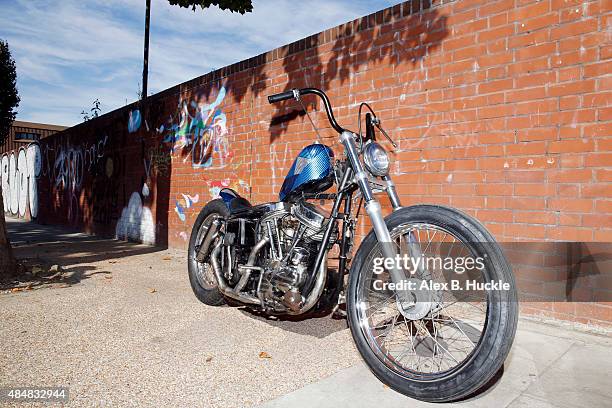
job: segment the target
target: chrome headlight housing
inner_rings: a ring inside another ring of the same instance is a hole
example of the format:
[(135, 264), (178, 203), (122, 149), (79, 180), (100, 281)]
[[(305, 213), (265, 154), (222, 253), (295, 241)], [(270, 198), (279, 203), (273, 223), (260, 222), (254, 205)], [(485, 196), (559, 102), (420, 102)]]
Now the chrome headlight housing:
[(373, 175), (379, 177), (386, 176), (389, 172), (390, 162), (389, 157), (385, 149), (379, 144), (375, 142), (371, 142), (364, 146), (363, 152), (364, 164), (368, 171)]

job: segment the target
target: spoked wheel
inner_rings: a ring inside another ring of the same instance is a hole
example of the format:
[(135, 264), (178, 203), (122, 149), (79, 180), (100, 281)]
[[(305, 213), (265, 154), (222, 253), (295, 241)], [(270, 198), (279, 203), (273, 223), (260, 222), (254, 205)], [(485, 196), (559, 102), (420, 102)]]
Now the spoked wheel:
[(223, 304), (225, 300), (218, 288), (217, 281), (210, 260), (205, 258), (204, 262), (199, 262), (195, 259), (197, 250), (201, 244), (207, 231), (215, 217), (224, 216), (229, 212), (223, 201), (219, 199), (210, 202), (203, 208), (195, 222), (192, 231), (188, 251), (189, 256), (188, 265), (190, 283), (196, 297), (203, 303), (214, 306)]
[[(485, 383), (499, 370), (509, 351), (515, 332), (517, 320), (516, 294), (512, 272), (500, 249), (483, 226), (463, 213), (447, 208), (435, 206), (417, 206), (398, 210), (388, 217), (386, 221), (407, 282), (411, 282), (411, 298), (400, 301), (386, 269), (381, 268), (382, 248), (372, 232), (368, 235), (357, 252), (351, 269), (347, 302), (349, 323), (358, 349), (373, 373), (386, 384), (408, 396), (427, 401), (444, 401), (455, 400), (472, 394)], [(483, 283), (500, 280), (509, 283), (511, 289), (503, 291), (485, 289)], [(481, 264), (469, 262), (470, 270), (466, 268), (465, 259), (480, 260)], [(451, 291), (453, 279), (460, 287)], [(466, 290), (466, 282), (471, 282), (470, 290)]]

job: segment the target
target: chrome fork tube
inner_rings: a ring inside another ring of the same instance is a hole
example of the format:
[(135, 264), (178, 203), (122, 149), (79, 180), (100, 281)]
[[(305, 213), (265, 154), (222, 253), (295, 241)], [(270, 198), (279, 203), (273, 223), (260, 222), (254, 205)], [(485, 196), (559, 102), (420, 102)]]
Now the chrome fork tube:
[(394, 183), (389, 176), (383, 176), (382, 179), (385, 183), (387, 187), (386, 186), (386, 190), (393, 208), (395, 210), (399, 208), (401, 208), (401, 203)]
[[(385, 222), (379, 202), (374, 198), (371, 187), (368, 182), (368, 177), (360, 160), (356, 146), (354, 134), (348, 131), (344, 131), (340, 137), (340, 141), (343, 145), (350, 163), (355, 173), (355, 177), (365, 202), (365, 208), (371, 220), (375, 234), (381, 246), (384, 257), (395, 259), (397, 254), (395, 246)], [(407, 279), (403, 271), (394, 266), (389, 271), (391, 278), (395, 284)], [(403, 301), (408, 301), (408, 293), (405, 291), (398, 291), (397, 294)]]
[(355, 174), (355, 179), (356, 179), (366, 204), (369, 202), (374, 201), (374, 197), (368, 181), (367, 175), (361, 162), (359, 159), (359, 155), (357, 150), (353, 133), (345, 130), (340, 137), (340, 141), (343, 145), (348, 159)]

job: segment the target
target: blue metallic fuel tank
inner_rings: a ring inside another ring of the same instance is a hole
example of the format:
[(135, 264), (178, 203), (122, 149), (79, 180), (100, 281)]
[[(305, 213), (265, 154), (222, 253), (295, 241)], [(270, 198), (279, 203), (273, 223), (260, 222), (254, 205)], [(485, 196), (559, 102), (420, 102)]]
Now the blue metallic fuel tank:
[(334, 154), (330, 147), (322, 144), (313, 144), (306, 147), (301, 151), (291, 167), (285, 179), (280, 191), (279, 196), (280, 201), (292, 201), (298, 198), (304, 193), (317, 193), (327, 190), (333, 183), (333, 162)]

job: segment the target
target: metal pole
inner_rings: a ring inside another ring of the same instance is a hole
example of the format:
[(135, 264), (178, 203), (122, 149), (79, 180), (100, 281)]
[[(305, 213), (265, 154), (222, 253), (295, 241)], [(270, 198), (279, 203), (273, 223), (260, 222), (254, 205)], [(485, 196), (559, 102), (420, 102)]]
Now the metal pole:
[(150, 12), (151, 0), (146, 0), (145, 30), (144, 49), (143, 77), (142, 80), (142, 92), (141, 99), (146, 100), (147, 96), (148, 74), (149, 43), (150, 19)]

